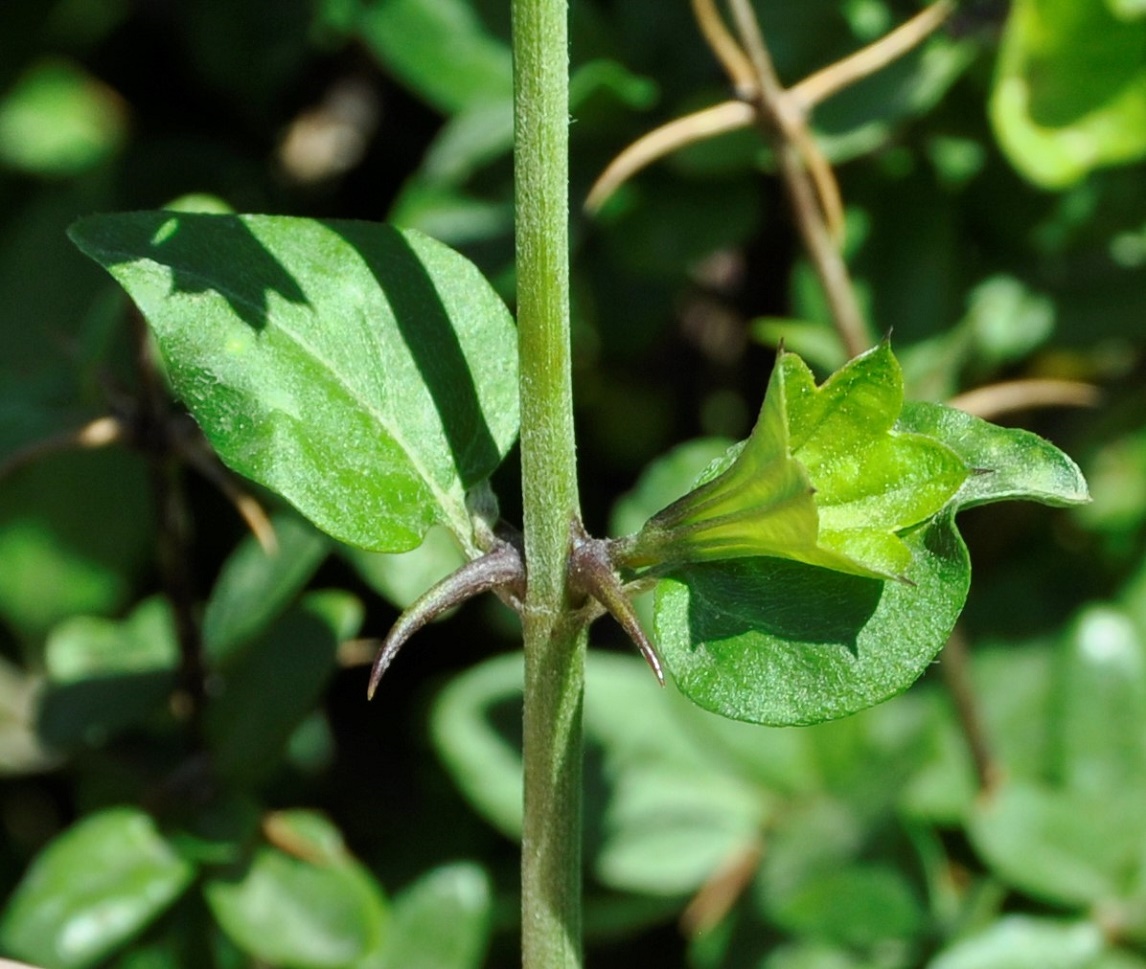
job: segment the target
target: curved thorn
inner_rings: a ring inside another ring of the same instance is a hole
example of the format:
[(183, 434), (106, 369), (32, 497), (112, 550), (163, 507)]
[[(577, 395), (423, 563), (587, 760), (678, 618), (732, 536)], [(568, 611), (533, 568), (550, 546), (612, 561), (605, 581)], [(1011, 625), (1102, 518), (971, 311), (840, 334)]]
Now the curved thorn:
[(666, 683), (660, 658), (641, 625), (635, 610), (614, 570), (610, 559), (607, 542), (591, 538), (578, 527), (578, 532), (570, 558), (570, 584), (576, 590), (597, 600), (618, 623), (630, 638), (652, 670), (661, 687)]
[(372, 698), (383, 675), (404, 643), (419, 630), (446, 611), (481, 593), (501, 588), (523, 593), (525, 573), (520, 551), (510, 542), (500, 541), (490, 552), (465, 564), (432, 587), (402, 613), (390, 630), (379, 651), (373, 664), (367, 692), (368, 699)]

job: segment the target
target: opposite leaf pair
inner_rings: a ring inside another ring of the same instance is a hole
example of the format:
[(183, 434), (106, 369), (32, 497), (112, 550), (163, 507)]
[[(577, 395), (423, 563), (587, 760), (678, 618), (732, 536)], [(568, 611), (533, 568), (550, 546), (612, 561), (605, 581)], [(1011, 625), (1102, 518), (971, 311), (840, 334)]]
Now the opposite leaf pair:
[[(438, 611), (478, 591), (495, 590), (513, 602), (522, 594), (528, 566), (512, 540), (484, 541), (465, 496), (485, 481), (512, 445), (518, 418), (516, 340), (508, 313), (490, 286), (463, 257), (417, 233), (367, 223), (157, 212), (92, 217), (72, 226), (71, 238), (129, 291), (152, 327), (172, 384), (224, 462), (285, 497), (325, 532), (361, 547), (397, 553), (417, 545), (431, 524), (446, 524), (473, 561), (410, 608), (395, 629), (403, 638)], [(1069, 458), (1031, 433), (1002, 429), (940, 405), (903, 404), (902, 375), (886, 343), (849, 363), (820, 388), (798, 356), (781, 354), (756, 429), (683, 498), (658, 511), (636, 535), (610, 542), (577, 535), (573, 579), (621, 621), (652, 662), (657, 657), (637, 623), (620, 577), (660, 576), (655, 621), (659, 650), (677, 685), (699, 705), (731, 717), (772, 724), (808, 723), (845, 715), (905, 690), (941, 649), (964, 603), (971, 568), (952, 516), (960, 507), (1019, 496), (1062, 505), (1087, 500), (1085, 482)], [(380, 656), (382, 669), (400, 642)]]

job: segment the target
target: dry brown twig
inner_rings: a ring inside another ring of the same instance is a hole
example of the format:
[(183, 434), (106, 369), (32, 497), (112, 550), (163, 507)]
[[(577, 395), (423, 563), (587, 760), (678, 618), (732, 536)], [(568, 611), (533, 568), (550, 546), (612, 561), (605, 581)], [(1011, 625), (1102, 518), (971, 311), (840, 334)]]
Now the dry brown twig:
[(1101, 402), (1101, 391), (1095, 385), (1071, 380), (1034, 378), (1001, 382), (987, 385), (964, 392), (950, 399), (949, 405), (985, 419), (992, 419), (1006, 413), (1044, 407), (1095, 407)]
[(955, 5), (949, 0), (940, 0), (881, 39), (786, 90), (779, 81), (761, 31), (748, 0), (729, 0), (739, 36), (730, 33), (712, 0), (693, 0), (693, 9), (702, 34), (726, 72), (738, 98), (677, 119), (643, 136), (619, 154), (597, 180), (586, 199), (586, 208), (595, 212), (619, 186), (656, 160), (691, 144), (755, 124), (773, 144), (780, 172), (790, 196), (797, 225), (828, 300), (840, 338), (851, 356), (869, 347), (871, 341), (840, 251), (844, 226), (842, 201), (834, 174), (808, 127), (808, 115), (816, 104), (887, 65), (924, 40), (949, 16)]
[(51, 455), (74, 449), (96, 449), (124, 440), (126, 432), (123, 422), (118, 418), (109, 415), (98, 418), (77, 429), (65, 432), (34, 443), (13, 453), (0, 464), (0, 480), (21, 468)]
[[(963, 738), (974, 767), (980, 797), (989, 798), (996, 792), (1003, 778), (1002, 768), (995, 755), (970, 675), (969, 645), (963, 628), (957, 624), (941, 656), (941, 668), (947, 689), (954, 703)], [(947, 404), (984, 419), (993, 419), (1007, 413), (1034, 408), (1067, 406), (1094, 407), (1101, 401), (1101, 390), (1093, 385), (1075, 381), (1048, 379), (1021, 379), (991, 384), (965, 392), (950, 399)]]

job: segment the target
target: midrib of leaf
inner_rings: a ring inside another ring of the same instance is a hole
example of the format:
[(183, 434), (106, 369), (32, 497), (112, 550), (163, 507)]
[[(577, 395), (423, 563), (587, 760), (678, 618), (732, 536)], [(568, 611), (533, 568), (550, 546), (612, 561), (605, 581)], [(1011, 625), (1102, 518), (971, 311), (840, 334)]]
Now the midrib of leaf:
[[(212, 289), (228, 300), (247, 306), (269, 326), (274, 327), (325, 369), (351, 400), (388, 432), (402, 449), (413, 467), (427, 485), (439, 507), (444, 511), (445, 523), (456, 536), (467, 554), (472, 557), (478, 552), (474, 545), (468, 516), (464, 509), (464, 500), (459, 504), (456, 495), (443, 490), (436, 479), (418, 458), (406, 439), (370, 402), (362, 398), (347, 381), (344, 375), (297, 333), (281, 320), (272, 320), (270, 314), (226, 285), (218, 283), (216, 279), (195, 269), (187, 269), (178, 265), (179, 272), (194, 281), (205, 285), (205, 289)], [(139, 257), (120, 250), (106, 250), (131, 262), (139, 261)], [(143, 257), (153, 265), (173, 270), (177, 267), (175, 263), (167, 264)]]

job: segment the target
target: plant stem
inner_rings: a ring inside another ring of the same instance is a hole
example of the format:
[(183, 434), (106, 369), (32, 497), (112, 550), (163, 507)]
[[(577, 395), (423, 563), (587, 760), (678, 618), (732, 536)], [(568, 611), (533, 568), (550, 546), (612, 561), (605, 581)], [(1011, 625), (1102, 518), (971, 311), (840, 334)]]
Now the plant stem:
[(204, 705), (206, 698), (206, 672), (204, 665), (202, 633), (196, 610), (196, 598), (190, 562), (190, 514), (183, 485), (181, 465), (170, 444), (169, 433), (170, 419), (168, 398), (154, 357), (146, 325), (140, 313), (131, 312), (131, 320), (139, 381), (139, 432), (144, 436), (143, 448), (149, 451), (150, 476), (157, 518), (157, 565), (164, 593), (171, 607), (180, 655), (179, 681), (180, 689), (179, 699), (184, 707), (195, 743), (201, 743)]
[(524, 537), (528, 585), (523, 620), (525, 659), (524, 732), (524, 811), (522, 872), (523, 964), (527, 969), (574, 969), (581, 965), (581, 718), (585, 637), (582, 624), (572, 619), (568, 604), (567, 577), (573, 525), (579, 518), (572, 408), (568, 250), (568, 69), (566, 0), (513, 0), (517, 294), (521, 382), (521, 437)]

